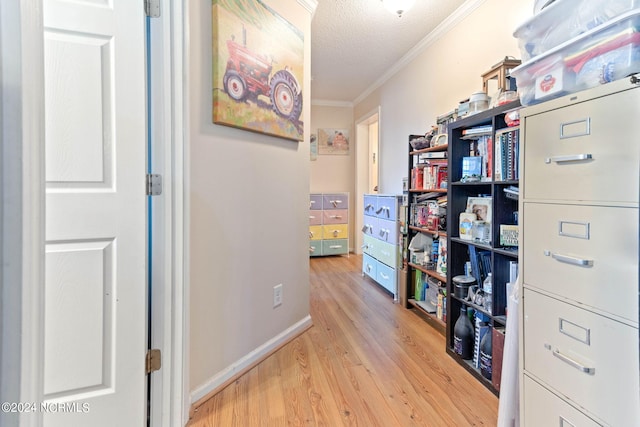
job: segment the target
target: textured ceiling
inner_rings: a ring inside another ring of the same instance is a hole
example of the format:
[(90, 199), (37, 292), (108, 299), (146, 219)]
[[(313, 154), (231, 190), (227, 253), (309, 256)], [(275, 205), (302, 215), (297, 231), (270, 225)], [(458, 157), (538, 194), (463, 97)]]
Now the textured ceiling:
[(373, 86), (386, 72), (460, 6), (466, 0), (416, 0), (412, 8), (400, 17), (391, 13), (383, 7), (381, 0), (319, 0), (311, 26), (311, 95), (312, 101), (352, 102)]

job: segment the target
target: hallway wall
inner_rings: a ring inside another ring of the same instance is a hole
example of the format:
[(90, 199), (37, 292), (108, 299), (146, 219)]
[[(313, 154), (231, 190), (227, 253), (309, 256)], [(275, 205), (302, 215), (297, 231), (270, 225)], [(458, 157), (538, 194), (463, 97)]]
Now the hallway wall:
[[(187, 91), (190, 118), (187, 154), (188, 188), (188, 261), (190, 296), (188, 312), (190, 327), (189, 379), (192, 403), (209, 393), (285, 334), (309, 324), (308, 242), (309, 144), (212, 124), (212, 10), (210, 1), (189, 3), (189, 84)], [(299, 0), (270, 0), (264, 2), (304, 33), (304, 51), (305, 73), (303, 84), (305, 106), (301, 118), (305, 124), (304, 140), (308, 142), (310, 115), (309, 103), (310, 90), (310, 13)], [(283, 305), (273, 309), (273, 286), (283, 283)]]
[(362, 99), (357, 101), (354, 110), (354, 116), (358, 117), (381, 105), (380, 192), (401, 194), (402, 190), (402, 178), (407, 176), (407, 146), (409, 134), (424, 134), (435, 124), (437, 116), (453, 111), (461, 100), (468, 98), (472, 93), (482, 90), (482, 80), (481, 75), (506, 56), (520, 57), (517, 40), (512, 36), (514, 29), (533, 14), (533, 1), (487, 0), (467, 2), (476, 4), (476, 8), (470, 11), (448, 30), (435, 39), (403, 68), (381, 86)]

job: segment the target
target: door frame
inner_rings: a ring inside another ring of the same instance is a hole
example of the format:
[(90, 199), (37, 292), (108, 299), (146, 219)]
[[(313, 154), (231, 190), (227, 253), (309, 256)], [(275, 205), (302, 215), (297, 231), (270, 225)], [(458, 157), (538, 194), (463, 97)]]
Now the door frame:
[(152, 395), (151, 425), (167, 427), (187, 424), (189, 415), (188, 350), (188, 265), (185, 261), (188, 249), (187, 240), (186, 190), (188, 183), (187, 165), (188, 105), (187, 98), (188, 78), (186, 33), (188, 35), (188, 1), (160, 0), (160, 18), (151, 18), (151, 68), (159, 72), (152, 72), (151, 103), (155, 108), (151, 113), (152, 148), (154, 155), (153, 173), (163, 174), (162, 203), (153, 203), (154, 235), (161, 237), (153, 240), (153, 250), (154, 271), (152, 310), (152, 345), (162, 351), (162, 368), (152, 375)]
[[(0, 128), (2, 160), (2, 172), (0, 176), (0, 193), (3, 201), (0, 211), (2, 246), (0, 252), (3, 268), (0, 277), (0, 309), (2, 324), (0, 331), (0, 402), (43, 402), (42, 309), (44, 302), (44, 238), (45, 234), (44, 135), (44, 53), (42, 0), (20, 0), (0, 4), (0, 73), (5, 84), (0, 88)], [(184, 262), (186, 253), (185, 180), (187, 105), (185, 96), (187, 85), (186, 53), (187, 7), (184, 1), (161, 0), (163, 37), (153, 41), (153, 48), (161, 52), (158, 59), (165, 73), (159, 93), (155, 100), (160, 103), (165, 118), (160, 130), (170, 136), (157, 149), (163, 153), (164, 162), (165, 202), (157, 220), (168, 237), (154, 250), (164, 260), (163, 279), (168, 285), (162, 289), (153, 321), (161, 326), (153, 334), (159, 335), (164, 367), (155, 373), (152, 388), (154, 425), (168, 426), (183, 425), (188, 421), (188, 343), (187, 336), (188, 272)], [(42, 426), (42, 414), (0, 412), (0, 425)]]
[[(0, 92), (0, 118), (2, 161), (1, 187), (2, 201), (2, 278), (0, 282), (2, 327), (0, 331), (0, 402), (43, 402), (42, 388), (43, 374), (38, 368), (43, 362), (40, 325), (42, 320), (44, 269), (44, 62), (44, 48), (41, 0), (20, 0), (16, 2), (3, 2), (0, 6), (0, 72), (3, 82)], [(0, 425), (41, 426), (41, 416), (24, 413), (7, 413), (0, 411)]]
[[(381, 107), (380, 105), (356, 120), (356, 136), (355, 177), (355, 200), (356, 208), (355, 212), (364, 212), (364, 207), (363, 194), (368, 193), (369, 176), (369, 151), (370, 144), (369, 137), (369, 126), (373, 121), (378, 121), (378, 157), (377, 161), (378, 173), (378, 181), (379, 183), (380, 161), (380, 127)], [(361, 247), (363, 243), (362, 233), (356, 231), (355, 238), (354, 253), (359, 254), (363, 253)], [(355, 231), (360, 230), (363, 225), (363, 219), (361, 215), (355, 215)], [(380, 188), (378, 192), (380, 195)]]

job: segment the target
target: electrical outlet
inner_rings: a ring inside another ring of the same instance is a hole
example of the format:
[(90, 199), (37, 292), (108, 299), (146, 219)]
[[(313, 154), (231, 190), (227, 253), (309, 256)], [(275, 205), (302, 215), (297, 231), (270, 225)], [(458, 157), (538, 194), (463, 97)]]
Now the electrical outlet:
[(283, 284), (279, 284), (273, 287), (273, 307), (275, 308), (283, 304)]

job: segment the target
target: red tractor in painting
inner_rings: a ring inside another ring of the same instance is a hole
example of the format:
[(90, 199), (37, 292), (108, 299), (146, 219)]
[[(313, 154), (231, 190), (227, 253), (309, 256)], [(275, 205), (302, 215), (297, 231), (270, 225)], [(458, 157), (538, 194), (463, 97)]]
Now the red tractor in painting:
[(278, 71), (270, 78), (273, 66), (265, 56), (256, 54), (246, 47), (246, 32), (243, 27), (243, 43), (239, 44), (233, 39), (226, 41), (230, 57), (227, 62), (226, 69), (223, 79), (224, 90), (230, 97), (237, 101), (244, 101), (251, 96), (255, 101), (259, 95), (269, 97), (273, 108), (278, 115), (293, 122), (297, 121), (302, 111), (302, 95), (299, 83), (294, 76), (287, 68)]

